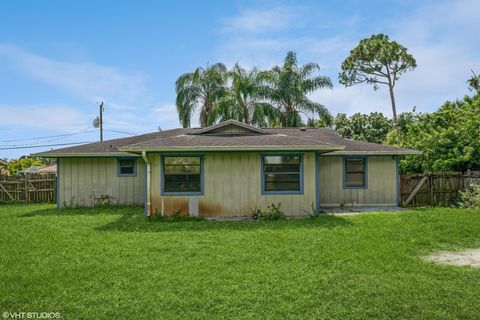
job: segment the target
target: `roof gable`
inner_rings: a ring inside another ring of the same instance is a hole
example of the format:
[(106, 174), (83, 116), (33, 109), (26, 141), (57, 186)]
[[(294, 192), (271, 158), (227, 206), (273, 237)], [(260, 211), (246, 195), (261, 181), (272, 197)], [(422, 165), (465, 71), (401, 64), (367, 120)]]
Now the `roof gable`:
[(225, 134), (229, 135), (244, 134), (272, 134), (265, 130), (234, 120), (228, 120), (223, 122), (222, 122), (212, 126), (201, 129), (189, 134), (195, 135), (212, 134)]

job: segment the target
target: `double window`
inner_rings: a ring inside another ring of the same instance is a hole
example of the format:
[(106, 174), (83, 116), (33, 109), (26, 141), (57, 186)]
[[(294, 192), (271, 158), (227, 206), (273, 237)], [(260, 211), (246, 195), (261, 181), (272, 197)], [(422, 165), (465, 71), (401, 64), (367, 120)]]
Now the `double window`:
[(367, 158), (344, 158), (344, 188), (367, 188)]
[(303, 193), (303, 172), (302, 155), (266, 155), (262, 157), (262, 194), (299, 194)]
[(136, 159), (132, 158), (126, 158), (122, 159), (118, 159), (117, 162), (117, 175), (120, 176), (136, 176)]
[(200, 156), (164, 156), (162, 159), (162, 194), (196, 195), (203, 194), (203, 158)]

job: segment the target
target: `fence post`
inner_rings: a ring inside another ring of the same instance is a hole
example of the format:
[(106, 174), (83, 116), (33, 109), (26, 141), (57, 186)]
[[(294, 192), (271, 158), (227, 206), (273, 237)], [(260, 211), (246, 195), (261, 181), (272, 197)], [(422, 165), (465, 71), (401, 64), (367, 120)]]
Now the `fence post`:
[(429, 173), (429, 184), (430, 200), (430, 204), (431, 206), (435, 205), (434, 196), (434, 185), (433, 181), (434, 177), (432, 173)]
[(24, 186), (25, 190), (24, 191), (25, 203), (28, 203), (28, 193), (29, 195), (28, 188), (28, 174), (25, 174), (24, 177)]

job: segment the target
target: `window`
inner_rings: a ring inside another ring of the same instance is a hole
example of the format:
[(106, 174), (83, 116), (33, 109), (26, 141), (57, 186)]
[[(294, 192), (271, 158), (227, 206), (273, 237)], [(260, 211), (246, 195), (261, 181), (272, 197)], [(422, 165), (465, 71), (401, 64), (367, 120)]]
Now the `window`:
[(298, 155), (274, 155), (270, 156), (262, 156), (262, 193), (267, 194), (276, 194), (280, 193), (287, 194), (296, 194), (303, 193), (303, 179), (302, 160), (302, 156)]
[(163, 165), (162, 194), (203, 194), (203, 160), (201, 156), (165, 156), (163, 159)]
[(136, 176), (136, 159), (118, 159), (117, 166), (117, 175), (120, 176)]
[(367, 188), (367, 158), (344, 158), (344, 188)]

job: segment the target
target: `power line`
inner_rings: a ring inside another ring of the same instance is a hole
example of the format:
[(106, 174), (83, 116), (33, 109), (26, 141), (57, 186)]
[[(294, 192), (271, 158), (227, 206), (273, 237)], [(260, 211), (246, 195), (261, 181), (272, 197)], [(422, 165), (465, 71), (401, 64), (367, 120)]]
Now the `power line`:
[(19, 149), (37, 148), (42, 147), (62, 146), (69, 145), (77, 145), (81, 144), (92, 143), (91, 141), (86, 141), (88, 142), (78, 142), (68, 143), (56, 144), (40, 145), (28, 146), (12, 147), (0, 148), (0, 150), (4, 150)]
[(14, 139), (6, 140), (0, 140), (0, 142), (13, 142), (17, 141), (34, 140), (39, 140), (43, 139), (59, 137), (63, 137), (75, 135), (90, 132), (95, 132), (93, 131), (88, 131), (91, 127), (91, 126), (87, 128), (78, 132), (63, 134), (48, 136), (37, 137), (27, 138)]
[[(54, 138), (43, 140), (44, 141), (26, 143), (22, 144), (8, 144), (0, 145), (0, 147), (20, 147), (25, 146), (25, 147), (38, 145), (40, 144), (44, 144), (50, 142), (61, 140), (62, 140), (67, 137), (63, 136), (61, 137)], [(92, 132), (96, 132), (91, 130), (89, 131), (85, 131), (81, 133), (83, 134)], [(71, 137), (71, 136), (72, 135), (68, 136)]]
[(135, 136), (139, 134), (138, 133), (128, 132), (125, 131), (111, 130), (104, 129), (104, 131), (112, 132), (117, 133), (121, 133), (133, 135)]

